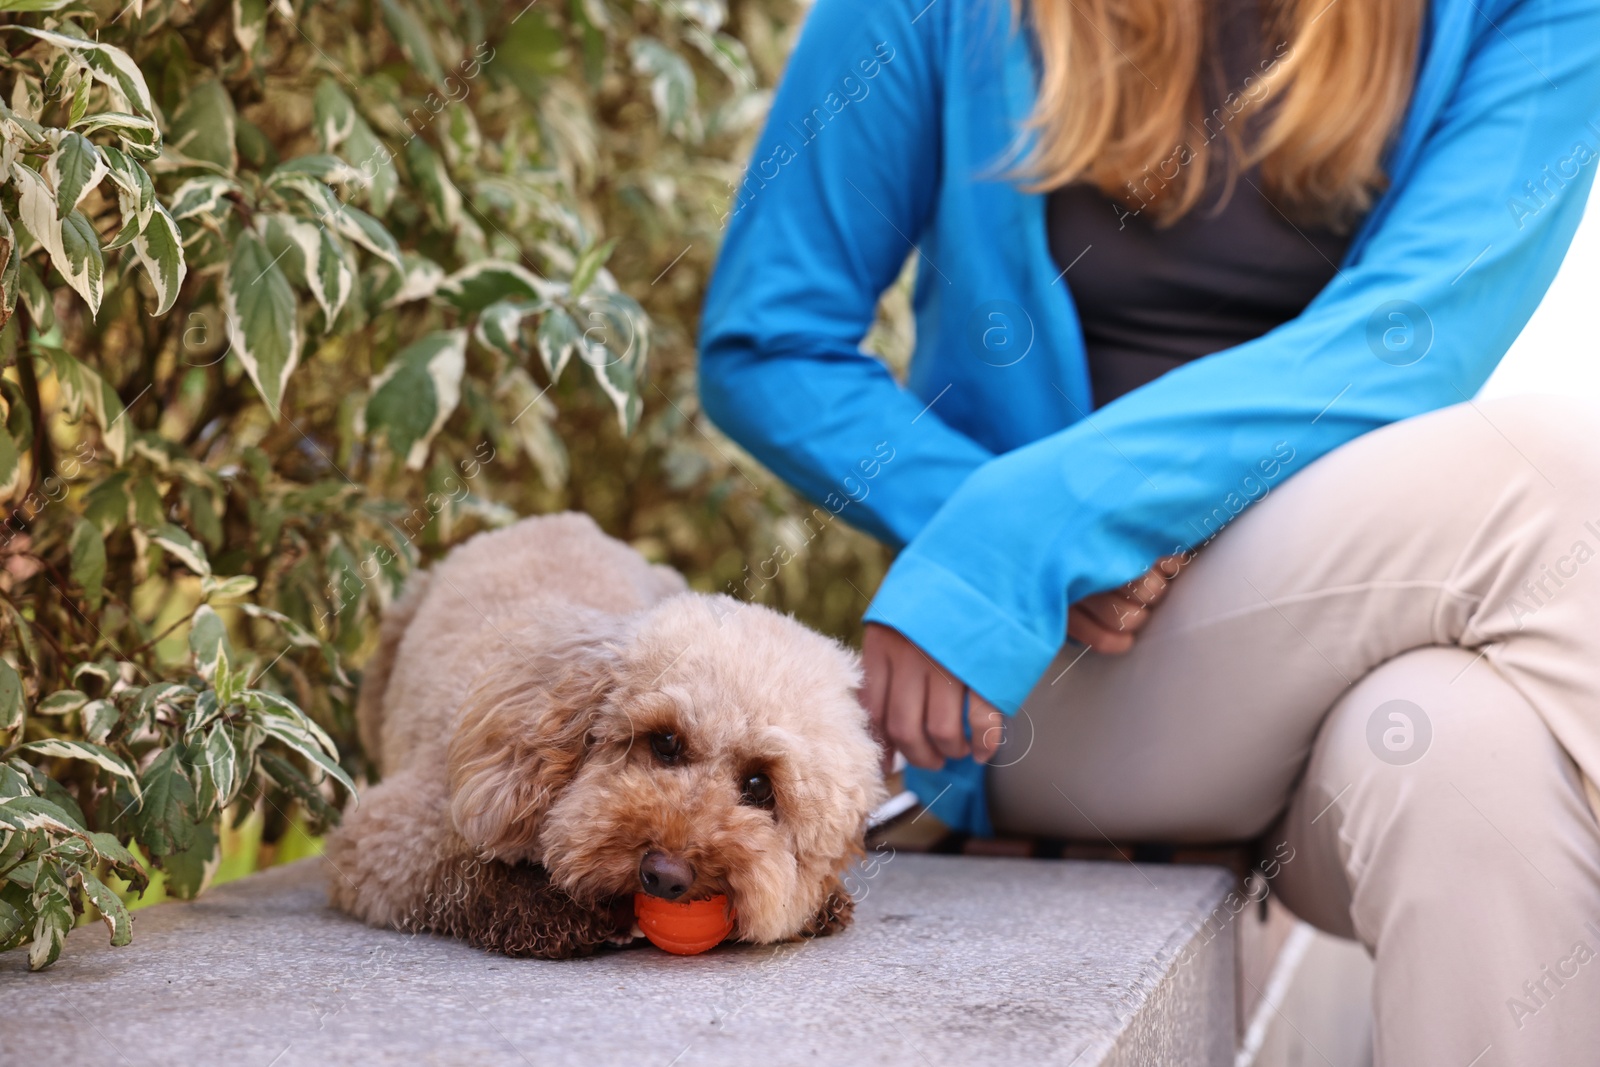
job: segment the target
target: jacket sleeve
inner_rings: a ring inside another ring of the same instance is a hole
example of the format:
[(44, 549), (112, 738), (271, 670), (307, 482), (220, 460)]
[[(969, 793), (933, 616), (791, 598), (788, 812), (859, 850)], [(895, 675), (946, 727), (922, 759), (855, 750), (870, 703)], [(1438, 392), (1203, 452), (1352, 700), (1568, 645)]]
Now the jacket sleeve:
[(1160, 556), (1202, 543), (1268, 486), (1342, 444), (1386, 424), (1471, 398), (1515, 339), (1555, 275), (1580, 219), (1595, 170), (1596, 120), (1600, 96), (1600, 7), (1590, 0), (1523, 0), (1502, 6), (1492, 24), (1479, 6), (1474, 37), (1457, 81), (1356, 257), (1299, 317), (1256, 340), (1183, 366), (1056, 434), (994, 459), (967, 478), (894, 563), (866, 617), (897, 628), (997, 706), (1014, 713), (1063, 643), (1067, 606), (1084, 595), (1132, 580)]
[(726, 235), (705, 305), (701, 329), (700, 389), (703, 407), (721, 429), (797, 490), (851, 522), (897, 547), (913, 537), (968, 474), (992, 454), (945, 423), (859, 346), (874, 320), (878, 296), (893, 283), (931, 211), (939, 180), (942, 11), (919, 12), (911, 0), (820, 0), (809, 16), (773, 103), (768, 122), (730, 209)]

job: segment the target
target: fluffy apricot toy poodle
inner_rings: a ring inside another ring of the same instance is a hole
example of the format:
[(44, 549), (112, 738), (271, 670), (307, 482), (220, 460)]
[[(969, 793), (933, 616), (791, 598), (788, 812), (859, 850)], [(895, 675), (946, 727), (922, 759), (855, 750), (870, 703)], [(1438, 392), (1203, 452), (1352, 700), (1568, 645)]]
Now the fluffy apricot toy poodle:
[(884, 798), (878, 753), (855, 695), (859, 664), (847, 649), (775, 611), (729, 598), (689, 593), (681, 577), (606, 536), (586, 515), (568, 514), (528, 519), (469, 540), (431, 570), (417, 573), (386, 615), (357, 707), (362, 739), (383, 773), (328, 842), (334, 905), (374, 925), (436, 932), (510, 955), (565, 959), (634, 937), (634, 893), (687, 902), (725, 894), (735, 911), (735, 939), (760, 943), (826, 934), (849, 923), (853, 904), (839, 877), (861, 850), (868, 813)]

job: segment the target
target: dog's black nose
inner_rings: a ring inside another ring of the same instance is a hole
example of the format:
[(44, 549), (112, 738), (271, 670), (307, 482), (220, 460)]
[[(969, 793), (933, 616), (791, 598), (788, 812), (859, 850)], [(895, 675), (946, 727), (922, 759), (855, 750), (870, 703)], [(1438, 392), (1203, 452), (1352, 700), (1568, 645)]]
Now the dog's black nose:
[(643, 890), (650, 895), (670, 901), (676, 900), (688, 892), (694, 881), (695, 875), (693, 867), (680, 857), (657, 851), (647, 851), (640, 864), (640, 879)]

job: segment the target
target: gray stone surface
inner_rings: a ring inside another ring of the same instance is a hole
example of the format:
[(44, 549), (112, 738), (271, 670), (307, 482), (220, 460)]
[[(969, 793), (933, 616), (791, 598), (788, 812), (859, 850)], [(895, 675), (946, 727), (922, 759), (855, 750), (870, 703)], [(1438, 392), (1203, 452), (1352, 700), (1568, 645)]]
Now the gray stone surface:
[(1232, 883), (1220, 869), (900, 855), (877, 868), (850, 930), (837, 937), (778, 947), (724, 946), (704, 956), (679, 959), (646, 947), (574, 962), (514, 961), (434, 937), (369, 929), (327, 908), (322, 861), (306, 861), (218, 888), (192, 904), (164, 904), (136, 913), (134, 943), (111, 950), (100, 926), (77, 930), (53, 970), (27, 975), (22, 953), (0, 954), (0, 1064), (215, 1064), (285, 1067), (302, 1064), (653, 1065), (729, 1064), (745, 1067), (798, 1063), (869, 1065), (1218, 1065), (1232, 1063), (1234, 1042), (1234, 938), (1197, 936), (1201, 923)]

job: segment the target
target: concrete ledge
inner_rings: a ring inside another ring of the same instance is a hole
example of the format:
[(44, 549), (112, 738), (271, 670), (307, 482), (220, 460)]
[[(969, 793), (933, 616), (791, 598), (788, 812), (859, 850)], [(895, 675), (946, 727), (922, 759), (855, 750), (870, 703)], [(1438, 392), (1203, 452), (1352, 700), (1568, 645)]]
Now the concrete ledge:
[(368, 929), (326, 907), (322, 861), (304, 861), (219, 888), (193, 904), (164, 904), (136, 913), (134, 945), (111, 950), (100, 927), (78, 930), (53, 970), (29, 976), (22, 953), (0, 955), (0, 1063), (247, 1064), (276, 1067), (307, 1064), (769, 1065), (795, 1063), (910, 1065), (1220, 1065), (1234, 1062), (1235, 938), (1204, 936), (1200, 927), (1233, 884), (1229, 873), (1215, 868), (898, 855), (881, 864), (861, 900), (856, 924), (842, 936), (778, 947), (725, 946), (705, 956), (681, 959), (645, 947), (567, 963), (508, 960), (441, 939)]

